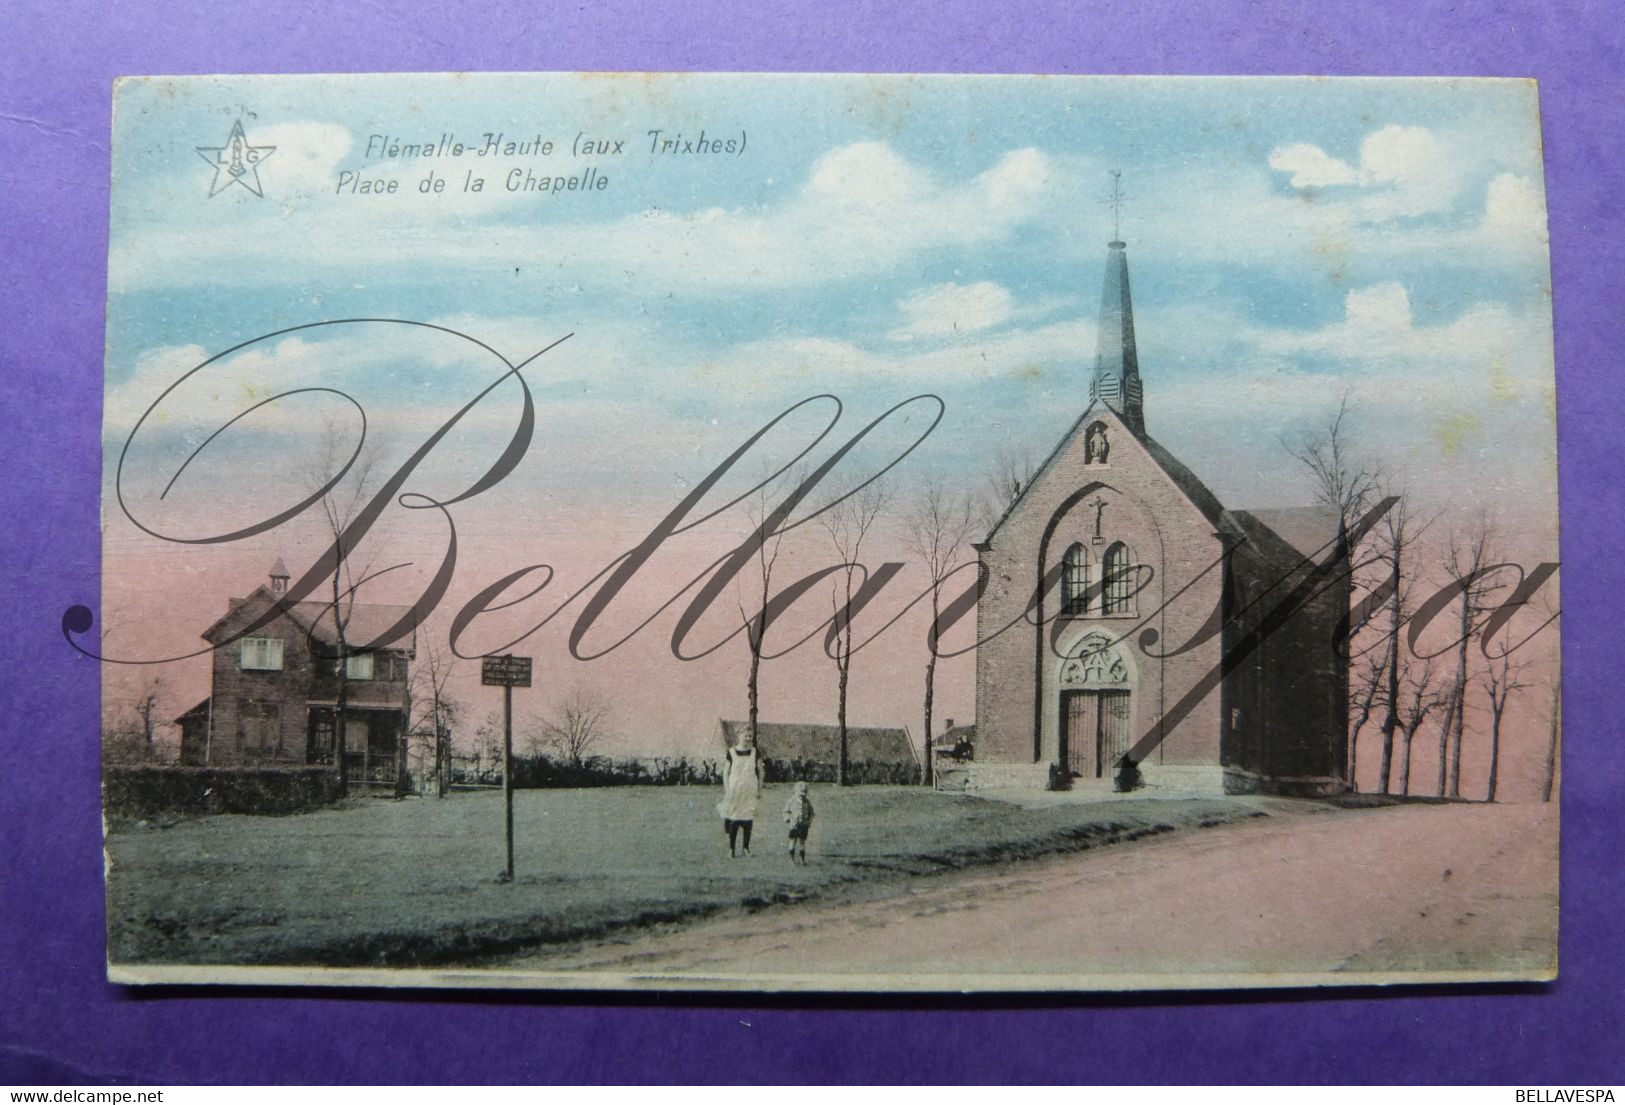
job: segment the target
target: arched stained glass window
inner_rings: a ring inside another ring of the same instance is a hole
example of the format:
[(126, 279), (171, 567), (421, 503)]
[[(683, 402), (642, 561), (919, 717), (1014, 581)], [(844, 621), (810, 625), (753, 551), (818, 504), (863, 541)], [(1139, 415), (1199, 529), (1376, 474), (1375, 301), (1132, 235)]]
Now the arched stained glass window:
[(1068, 615), (1080, 614), (1086, 611), (1088, 603), (1089, 571), (1087, 549), (1080, 543), (1074, 543), (1067, 550), (1063, 558), (1062, 592), (1063, 596), (1063, 612)]
[(1102, 561), (1102, 579), (1103, 593), (1102, 612), (1106, 614), (1132, 613), (1136, 574), (1129, 548), (1120, 541), (1107, 548)]

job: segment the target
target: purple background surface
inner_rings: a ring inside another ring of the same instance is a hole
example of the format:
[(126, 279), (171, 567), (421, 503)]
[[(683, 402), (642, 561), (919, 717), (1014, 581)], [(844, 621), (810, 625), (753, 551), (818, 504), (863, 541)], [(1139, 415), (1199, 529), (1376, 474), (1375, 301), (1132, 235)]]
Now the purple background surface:
[[(1488, 1082), (1542, 1084), (1625, 1078), (1619, 822), (1613, 802), (1625, 774), (1616, 721), (1625, 711), (1614, 600), (1625, 588), (1617, 441), (1621, 335), (1622, 47), (1619, 13), (1611, 3), (1282, 2), (901, 3), (627, 2), (596, 4), (262, 4), (68, 0), (13, 5), (0, 25), (0, 278), (6, 290), (0, 332), (0, 505), (5, 523), (0, 652), (0, 1083), (111, 1080), (154, 1082), (1039, 1081)], [(74, 602), (97, 606), (99, 431), (111, 80), (129, 73), (635, 69), (1535, 76), (1541, 81), (1555, 294), (1566, 608), (1562, 980), (1548, 987), (1189, 996), (792, 1001), (267, 992), (125, 992), (104, 982), (97, 738), (98, 669), (63, 643), (58, 618)]]

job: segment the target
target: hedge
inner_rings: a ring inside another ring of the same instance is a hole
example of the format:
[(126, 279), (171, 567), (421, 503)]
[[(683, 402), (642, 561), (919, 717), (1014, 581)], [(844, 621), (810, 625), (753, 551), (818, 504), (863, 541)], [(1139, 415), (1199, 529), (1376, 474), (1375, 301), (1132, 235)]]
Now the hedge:
[(233, 768), (154, 765), (106, 765), (103, 771), (104, 809), (108, 816), (139, 819), (168, 816), (231, 813), (264, 814), (288, 814), (331, 803), (338, 798), (337, 782), (331, 767)]

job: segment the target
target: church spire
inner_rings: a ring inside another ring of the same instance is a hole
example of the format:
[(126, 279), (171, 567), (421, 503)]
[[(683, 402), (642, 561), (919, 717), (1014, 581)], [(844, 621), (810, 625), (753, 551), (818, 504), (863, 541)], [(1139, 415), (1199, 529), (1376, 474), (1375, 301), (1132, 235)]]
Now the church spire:
[(1120, 186), (1120, 172), (1114, 171), (1110, 204), (1113, 210), (1114, 238), (1109, 244), (1097, 342), (1097, 360), (1090, 387), (1090, 400), (1103, 402), (1117, 412), (1135, 434), (1144, 434), (1143, 398), (1137, 360), (1126, 247), (1120, 236), (1120, 211), (1123, 198)]

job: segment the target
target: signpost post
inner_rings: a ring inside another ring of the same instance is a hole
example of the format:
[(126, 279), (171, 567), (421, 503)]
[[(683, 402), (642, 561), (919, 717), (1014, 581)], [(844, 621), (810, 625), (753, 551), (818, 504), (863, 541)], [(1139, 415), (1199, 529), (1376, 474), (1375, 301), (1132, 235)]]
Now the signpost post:
[(482, 684), (503, 686), (504, 696), (503, 787), (504, 791), (506, 863), (498, 882), (512, 882), (514, 875), (512, 746), (512, 691), (515, 686), (527, 688), (531, 686), (532, 658), (512, 655), (484, 656), (482, 663)]

